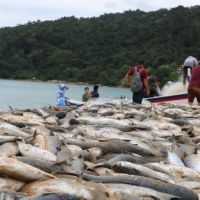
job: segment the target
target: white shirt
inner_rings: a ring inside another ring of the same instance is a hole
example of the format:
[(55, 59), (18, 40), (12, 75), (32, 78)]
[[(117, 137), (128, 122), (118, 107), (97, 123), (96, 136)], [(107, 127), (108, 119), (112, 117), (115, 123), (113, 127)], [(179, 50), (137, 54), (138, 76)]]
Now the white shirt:
[(198, 65), (198, 61), (195, 57), (191, 56), (190, 56), (188, 57), (187, 57), (183, 65), (185, 67), (194, 67)]

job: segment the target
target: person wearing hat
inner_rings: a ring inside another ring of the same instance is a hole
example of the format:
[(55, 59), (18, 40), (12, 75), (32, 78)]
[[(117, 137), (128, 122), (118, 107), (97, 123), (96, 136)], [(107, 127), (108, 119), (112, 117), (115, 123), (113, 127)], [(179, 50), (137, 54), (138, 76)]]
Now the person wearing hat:
[(59, 89), (58, 94), (56, 100), (56, 105), (59, 106), (65, 106), (66, 104), (66, 98), (67, 100), (66, 94), (66, 90), (68, 90), (68, 88), (65, 84), (61, 83), (59, 85)]

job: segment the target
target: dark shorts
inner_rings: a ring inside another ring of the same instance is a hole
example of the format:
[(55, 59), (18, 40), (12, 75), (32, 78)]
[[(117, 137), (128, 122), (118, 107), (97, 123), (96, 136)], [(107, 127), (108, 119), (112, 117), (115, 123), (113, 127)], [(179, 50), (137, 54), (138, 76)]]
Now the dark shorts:
[(136, 93), (133, 92), (133, 99), (132, 97), (133, 103), (136, 103), (141, 104), (144, 97), (145, 97), (145, 93), (144, 90), (142, 90)]
[(200, 88), (194, 87), (189, 87), (188, 90), (188, 100), (190, 103), (194, 103), (193, 102), (196, 97), (199, 104), (200, 102)]

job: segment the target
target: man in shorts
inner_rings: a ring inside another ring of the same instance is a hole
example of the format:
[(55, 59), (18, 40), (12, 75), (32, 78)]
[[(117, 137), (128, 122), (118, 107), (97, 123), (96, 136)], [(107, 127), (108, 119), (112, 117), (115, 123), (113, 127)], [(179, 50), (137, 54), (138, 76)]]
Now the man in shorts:
[(183, 67), (183, 82), (184, 86), (186, 83), (186, 79), (189, 83), (190, 79), (190, 77), (188, 73), (189, 69), (191, 74), (191, 72), (193, 67), (197, 66), (198, 65), (198, 61), (195, 57), (191, 56), (189, 56), (189, 58), (188, 56), (184, 62)]
[(200, 65), (197, 66), (192, 69), (191, 81), (190, 79), (188, 90), (188, 102), (191, 107), (195, 98), (196, 98), (198, 102), (199, 107), (200, 105)]

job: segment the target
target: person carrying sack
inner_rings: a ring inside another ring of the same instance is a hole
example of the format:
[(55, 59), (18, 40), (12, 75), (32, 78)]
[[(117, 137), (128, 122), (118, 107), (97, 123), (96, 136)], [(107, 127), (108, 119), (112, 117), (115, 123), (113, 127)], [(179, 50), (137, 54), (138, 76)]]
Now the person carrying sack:
[(144, 67), (144, 62), (143, 60), (139, 60), (136, 66), (131, 68), (128, 72), (126, 76), (130, 85), (130, 88), (133, 94), (132, 100), (134, 104), (135, 103), (141, 104), (143, 99), (145, 96), (145, 95), (149, 96), (149, 88), (147, 78), (148, 78), (148, 74), (145, 68)]

